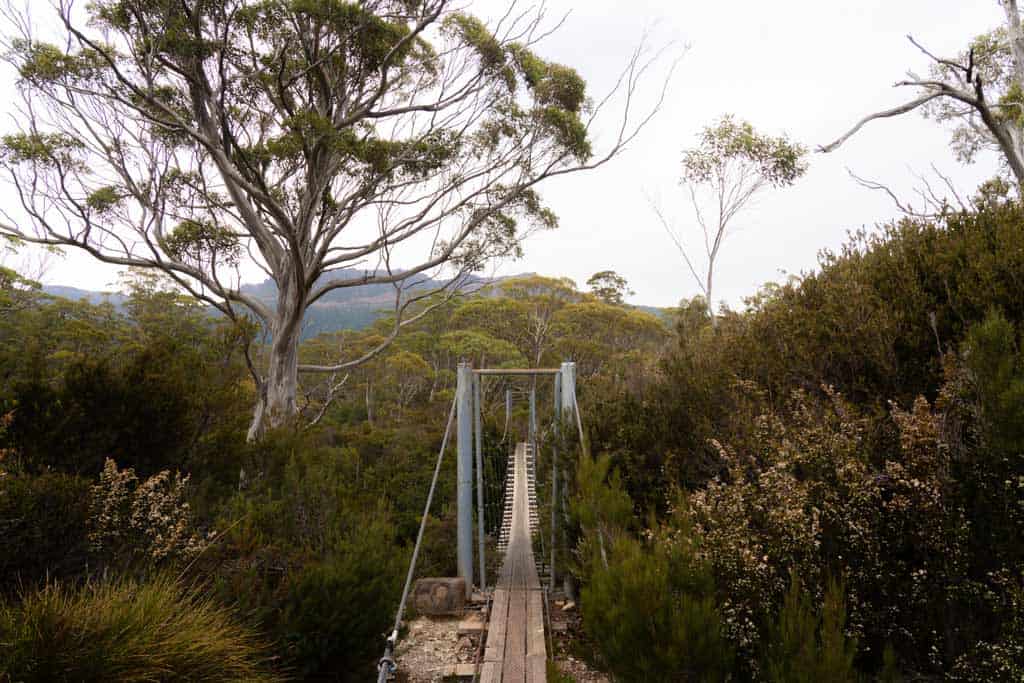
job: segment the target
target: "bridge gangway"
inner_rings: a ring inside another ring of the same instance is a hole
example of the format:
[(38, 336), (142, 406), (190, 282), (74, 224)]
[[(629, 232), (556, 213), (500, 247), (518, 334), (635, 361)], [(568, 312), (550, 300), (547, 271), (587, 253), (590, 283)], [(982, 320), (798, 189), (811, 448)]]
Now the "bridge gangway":
[(518, 443), (514, 453), (514, 465), (512, 516), (508, 547), (493, 593), (486, 643), (480, 677), (481, 683), (541, 683), (546, 681), (546, 649), (544, 625), (544, 598), (534, 559), (530, 519), (531, 496), (529, 488), (528, 459), (533, 457), (529, 443)]

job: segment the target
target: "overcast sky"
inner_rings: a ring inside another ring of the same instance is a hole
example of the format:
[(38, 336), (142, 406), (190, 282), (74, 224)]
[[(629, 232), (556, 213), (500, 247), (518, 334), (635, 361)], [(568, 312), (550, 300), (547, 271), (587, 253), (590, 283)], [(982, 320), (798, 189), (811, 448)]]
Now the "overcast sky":
[[(644, 193), (657, 196), (696, 247), (699, 232), (677, 181), (681, 150), (692, 144), (702, 126), (724, 113), (735, 113), (766, 133), (785, 133), (812, 148), (835, 138), (866, 113), (901, 103), (910, 93), (889, 87), (909, 69), (926, 72), (928, 60), (905, 39), (908, 32), (934, 52), (954, 56), (972, 36), (998, 25), (1002, 12), (996, 0), (864, 0), (854, 3), (795, 0), (719, 2), (676, 0), (548, 0), (547, 12), (552, 21), (569, 11), (566, 23), (537, 49), (545, 58), (575, 66), (596, 96), (608, 88), (647, 28), (653, 46), (675, 41), (677, 53), (688, 44), (661, 112), (624, 155), (599, 170), (542, 185), (542, 194), (561, 219), (560, 229), (530, 237), (523, 260), (501, 265), (499, 273), (533, 272), (568, 276), (581, 285), (597, 270), (614, 269), (629, 280), (635, 304), (672, 305), (699, 292), (649, 206)], [(811, 155), (809, 173), (792, 188), (768, 193), (736, 221), (740, 229), (726, 244), (716, 271), (716, 297), (736, 306), (763, 283), (814, 268), (818, 250), (839, 246), (848, 230), (873, 226), (896, 215), (888, 198), (857, 186), (847, 175), (846, 167), (908, 194), (933, 163), (967, 194), (997, 169), (991, 157), (969, 168), (959, 164), (950, 153), (948, 131), (916, 114), (872, 123), (832, 155)], [(81, 256), (52, 263), (45, 281), (99, 289), (117, 280), (114, 272)], [(488, 0), (469, 3), (470, 10), (489, 17), (502, 9), (505, 3)], [(659, 86), (656, 73), (645, 83), (649, 94)]]

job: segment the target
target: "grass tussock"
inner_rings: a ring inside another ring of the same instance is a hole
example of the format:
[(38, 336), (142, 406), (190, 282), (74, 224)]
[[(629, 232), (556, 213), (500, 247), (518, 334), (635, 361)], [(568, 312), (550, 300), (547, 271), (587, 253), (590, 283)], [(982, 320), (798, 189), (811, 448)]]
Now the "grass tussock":
[(141, 584), (132, 580), (94, 581), (75, 588), (52, 583), (23, 595), (19, 601), (0, 602), (0, 680), (32, 682), (53, 681), (118, 681), (143, 683), (162, 681), (231, 681), (266, 682), (280, 680), (265, 667), (266, 652), (256, 636), (235, 622), (227, 610), (171, 578), (159, 577)]

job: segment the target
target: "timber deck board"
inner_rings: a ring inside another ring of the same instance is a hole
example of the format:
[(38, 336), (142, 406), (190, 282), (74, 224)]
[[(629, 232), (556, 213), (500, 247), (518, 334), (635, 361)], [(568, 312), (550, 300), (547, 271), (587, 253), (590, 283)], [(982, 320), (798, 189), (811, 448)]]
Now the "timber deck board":
[(484, 683), (546, 683), (546, 645), (544, 635), (543, 598), (533, 554), (530, 526), (529, 487), (527, 467), (527, 444), (521, 443), (516, 446), (513, 491), (512, 522), (506, 554), (494, 593), (488, 628), (488, 633), (480, 680)]

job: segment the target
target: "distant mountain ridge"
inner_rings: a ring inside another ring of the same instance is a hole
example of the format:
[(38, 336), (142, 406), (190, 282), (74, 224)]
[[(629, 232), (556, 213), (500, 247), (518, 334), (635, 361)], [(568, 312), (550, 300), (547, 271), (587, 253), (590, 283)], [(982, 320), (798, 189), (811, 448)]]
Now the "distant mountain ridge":
[[(332, 290), (308, 308), (305, 318), (302, 337), (306, 340), (322, 333), (348, 329), (357, 330), (366, 328), (379, 318), (387, 315), (394, 305), (395, 289), (391, 284), (363, 284), (356, 286)], [(121, 293), (89, 290), (60, 285), (43, 285), (44, 293), (76, 301), (87, 301), (94, 305), (107, 302), (121, 309), (129, 297)], [(259, 283), (247, 283), (240, 286), (243, 292), (271, 305), (276, 302), (277, 292), (276, 283), (269, 278)], [(372, 272), (352, 269), (339, 269), (330, 272), (325, 278), (361, 279)], [(424, 276), (410, 291), (421, 291), (440, 288), (445, 282)], [(522, 277), (526, 274), (505, 277), (487, 278), (472, 276), (469, 282), (469, 286), (482, 286), (513, 277)]]
[[(304, 322), (302, 338), (308, 339), (326, 332), (364, 329), (393, 310), (395, 291), (391, 284), (368, 284), (332, 290), (308, 308)], [(42, 289), (47, 294), (77, 301), (87, 301), (92, 304), (110, 303), (120, 310), (129, 298), (122, 293), (87, 290), (69, 286), (55, 285), (44, 285)], [(277, 287), (273, 280), (268, 278), (262, 282), (242, 284), (241, 291), (271, 305), (276, 303)], [(472, 276), (469, 285), (475, 287), (484, 286), (510, 279), (534, 276), (533, 272), (490, 278)], [(365, 276), (367, 271), (351, 269), (333, 270), (327, 277), (339, 277), (357, 279)], [(440, 288), (445, 282), (425, 277), (411, 291), (421, 291)], [(636, 309), (664, 318), (665, 310), (637, 304)], [(217, 312), (211, 308), (211, 314)]]

